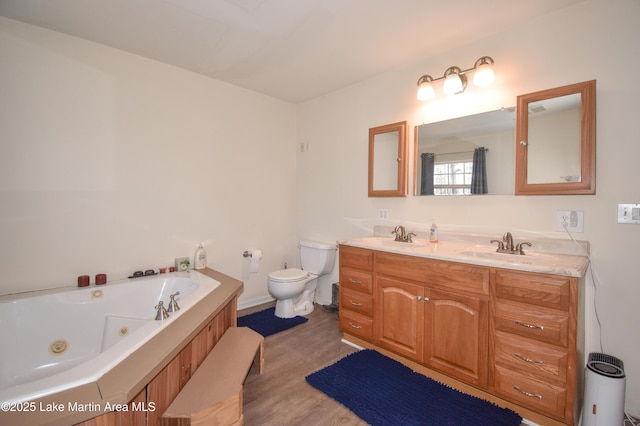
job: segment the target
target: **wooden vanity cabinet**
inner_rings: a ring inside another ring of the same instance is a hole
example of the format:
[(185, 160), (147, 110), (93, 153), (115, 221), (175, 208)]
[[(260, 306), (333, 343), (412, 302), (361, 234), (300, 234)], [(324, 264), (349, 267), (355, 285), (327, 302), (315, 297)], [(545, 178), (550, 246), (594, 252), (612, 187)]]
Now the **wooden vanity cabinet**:
[(488, 375), (488, 354), (489, 274), (486, 268), (382, 252), (347, 246), (340, 246), (340, 326), (342, 331), (380, 346), (412, 360), (439, 370), (475, 386), (486, 388)]
[(528, 411), (563, 424), (573, 424), (581, 390), (579, 366), (584, 364), (577, 356), (583, 352), (578, 326), (582, 314), (578, 312), (580, 296), (578, 278), (493, 268), (340, 245), (340, 326), (347, 340), (352, 336), (371, 347), (383, 349), (424, 366), (429, 371), (436, 371), (478, 389), (474, 395), (493, 400), (500, 399)]
[(584, 361), (578, 355), (583, 353), (583, 343), (577, 341), (578, 327), (579, 286), (577, 278), (497, 269), (492, 284), (495, 311), (492, 320), (494, 378), (495, 394), (572, 425), (577, 415), (582, 370), (577, 371)]
[(340, 310), (339, 321), (341, 330), (347, 333), (369, 341), (373, 341), (373, 311), (374, 307), (373, 296), (373, 251), (365, 249), (344, 246), (340, 246), (339, 260), (340, 264), (339, 278), (340, 286), (339, 296)]

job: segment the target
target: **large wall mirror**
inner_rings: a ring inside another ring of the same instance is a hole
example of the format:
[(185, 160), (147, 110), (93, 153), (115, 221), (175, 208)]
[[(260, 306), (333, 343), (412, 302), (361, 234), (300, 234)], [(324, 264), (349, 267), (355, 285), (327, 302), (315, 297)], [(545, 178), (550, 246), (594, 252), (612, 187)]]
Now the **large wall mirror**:
[(414, 188), (415, 195), (457, 195), (480, 194), (514, 194), (515, 132), (515, 106), (468, 116), (416, 126), (414, 138), (415, 164)]
[(550, 195), (595, 194), (596, 105), (595, 96), (597, 83), (594, 80), (518, 96), (517, 101), (516, 154), (516, 180), (515, 191), (516, 195)]
[(407, 125), (404, 121), (369, 129), (369, 157), (368, 190), (368, 197), (398, 197), (407, 195), (408, 180), (407, 137)]

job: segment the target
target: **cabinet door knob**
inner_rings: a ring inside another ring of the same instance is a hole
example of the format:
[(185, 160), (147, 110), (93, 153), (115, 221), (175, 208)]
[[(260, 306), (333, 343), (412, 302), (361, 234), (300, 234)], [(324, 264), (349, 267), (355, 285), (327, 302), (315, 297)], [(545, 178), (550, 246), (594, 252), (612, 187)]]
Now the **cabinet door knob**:
[(417, 296), (416, 298), (419, 302), (420, 300), (421, 302), (422, 298), (421, 296)]
[(426, 297), (424, 297), (424, 302), (426, 303), (430, 301), (430, 298)]

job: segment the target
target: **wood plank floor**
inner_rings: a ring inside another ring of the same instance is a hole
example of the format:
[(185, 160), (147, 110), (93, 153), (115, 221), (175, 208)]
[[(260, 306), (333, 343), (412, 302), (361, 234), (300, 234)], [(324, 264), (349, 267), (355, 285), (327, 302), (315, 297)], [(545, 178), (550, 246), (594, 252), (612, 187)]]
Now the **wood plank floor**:
[[(244, 388), (244, 418), (246, 426), (263, 425), (306, 425), (367, 425), (363, 421), (343, 406), (308, 384), (305, 379), (307, 375), (333, 363), (356, 350), (341, 342), (342, 335), (339, 331), (337, 314), (324, 312), (317, 304), (314, 312), (308, 315), (309, 321), (286, 331), (265, 338), (265, 370), (262, 375), (252, 372), (247, 378)], [(267, 307), (261, 307), (239, 312), (239, 316)]]

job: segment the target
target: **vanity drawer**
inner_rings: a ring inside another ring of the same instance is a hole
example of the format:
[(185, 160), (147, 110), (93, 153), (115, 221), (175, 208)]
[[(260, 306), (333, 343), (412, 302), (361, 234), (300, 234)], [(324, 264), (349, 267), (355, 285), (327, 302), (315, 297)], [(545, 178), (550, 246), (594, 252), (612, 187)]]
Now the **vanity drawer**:
[(495, 308), (495, 329), (515, 334), (521, 336), (566, 347), (568, 346), (569, 326), (569, 318), (567, 314), (563, 314), (556, 311), (546, 310), (536, 307), (528, 307), (524, 305), (514, 305), (506, 303), (496, 303)]
[(496, 366), (495, 371), (495, 379), (496, 393), (505, 397), (509, 400), (538, 412), (560, 419), (564, 419), (565, 415), (566, 399), (567, 393), (565, 388), (561, 386), (556, 386), (531, 378), (525, 376), (516, 372)]
[(341, 289), (349, 288), (369, 294), (372, 294), (373, 288), (373, 283), (372, 276), (370, 273), (345, 267), (340, 267), (340, 276), (339, 280)]
[(565, 385), (567, 378), (568, 353), (551, 346), (503, 332), (496, 332), (495, 337), (495, 363), (507, 367), (518, 370), (530, 376), (544, 380), (549, 379)]
[(352, 290), (348, 288), (342, 288), (340, 291), (340, 306), (342, 310), (347, 309), (367, 316), (372, 318), (373, 312), (373, 299), (372, 295)]
[(373, 268), (373, 253), (371, 250), (355, 247), (340, 245), (339, 248), (339, 259), (340, 267), (345, 267), (345, 266), (363, 270), (371, 271)]
[(560, 276), (501, 270), (497, 270), (495, 276), (495, 295), (498, 298), (567, 311), (569, 307), (571, 278)]
[(483, 295), (489, 295), (489, 268), (460, 263), (428, 259), (419, 257), (380, 252), (375, 253), (375, 270), (377, 274), (383, 274), (407, 279), (419, 282), (429, 286), (450, 290), (456, 290)]
[(372, 318), (347, 310), (341, 310), (339, 313), (339, 319), (340, 329), (344, 332), (371, 341), (373, 340), (373, 323)]

